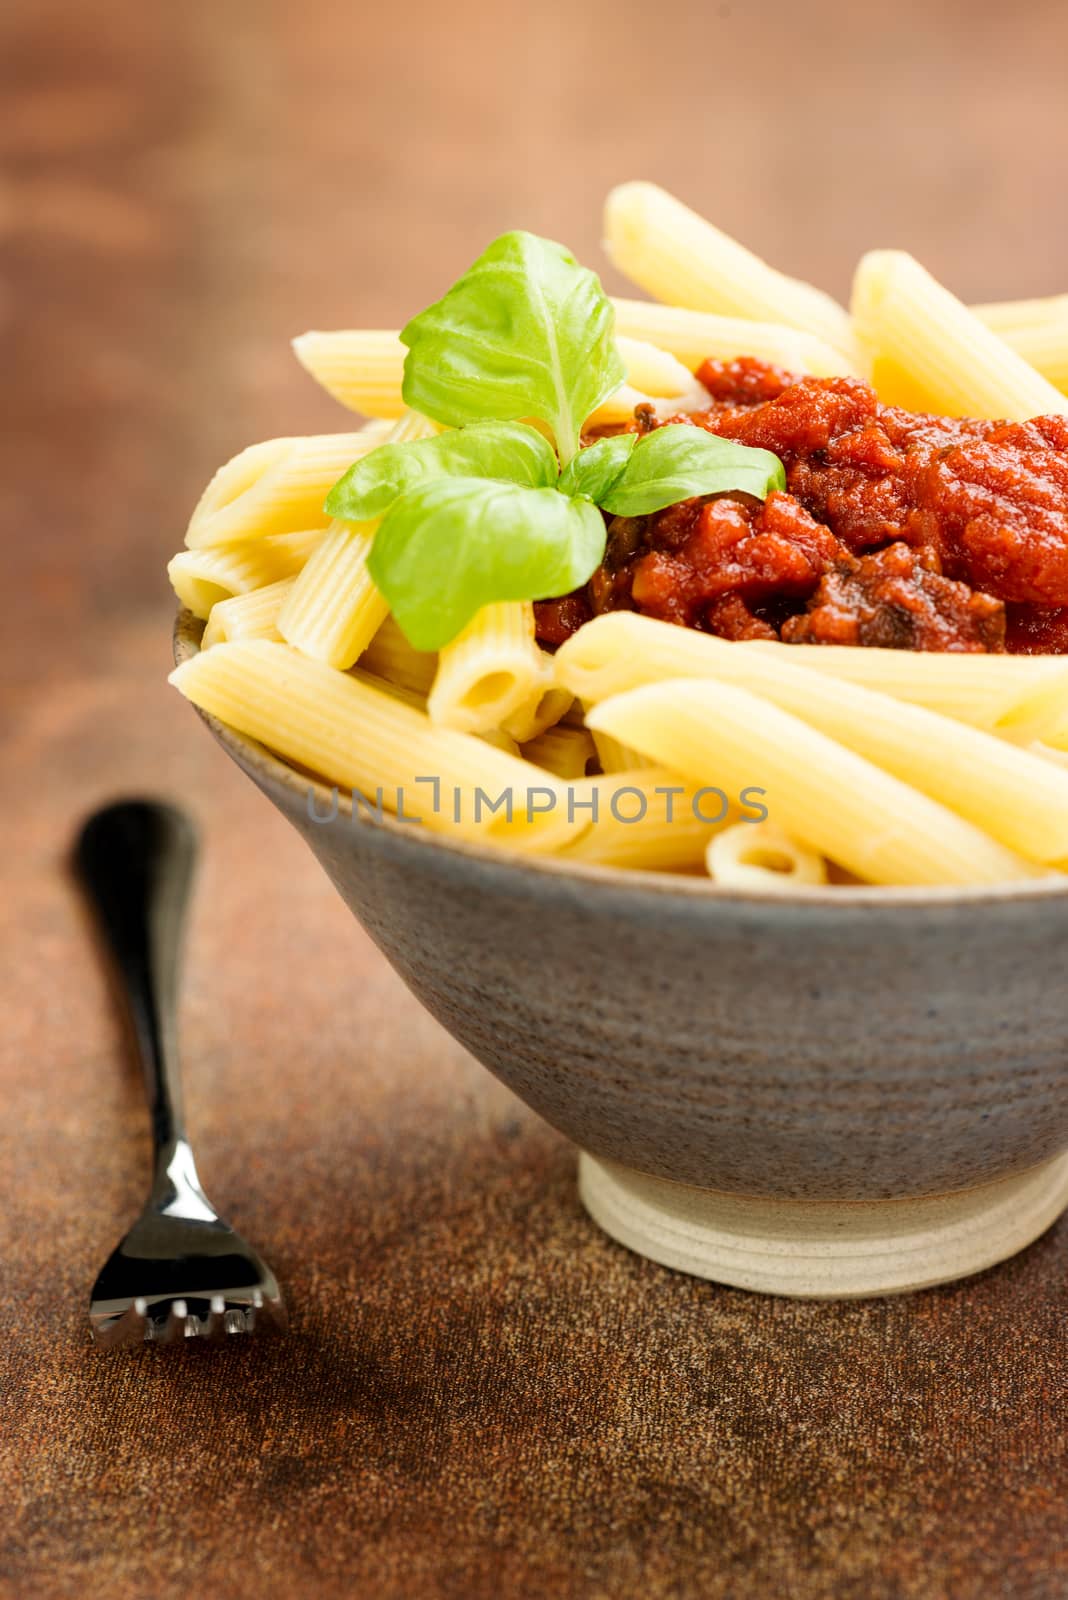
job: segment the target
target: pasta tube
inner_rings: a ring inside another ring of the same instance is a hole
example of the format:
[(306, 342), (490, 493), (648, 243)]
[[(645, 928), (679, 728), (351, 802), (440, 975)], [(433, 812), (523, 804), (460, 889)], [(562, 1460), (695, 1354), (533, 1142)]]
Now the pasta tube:
[(855, 375), (855, 366), (840, 349), (807, 332), (783, 323), (760, 322), (644, 301), (616, 298), (613, 302), (616, 314), (617, 341), (622, 349), (624, 338), (644, 341), (675, 357), (692, 372), (708, 358), (725, 359), (748, 355), (779, 366), (791, 372), (816, 376)]
[[(393, 697), (425, 714), (426, 708), (426, 695), (365, 670), (361, 667), (350, 669), (353, 677), (369, 686)], [(477, 738), (518, 758), (522, 755), (517, 743), (499, 730), (493, 729), (476, 735)]]
[(1045, 413), (1068, 412), (1068, 399), (924, 269), (910, 254), (898, 251), (873, 251), (862, 257), (855, 274), (851, 303), (858, 342), (870, 361), (872, 380), (883, 400), (921, 410), (1022, 421)]
[(675, 678), (610, 697), (587, 714), (590, 727), (608, 732), (691, 779), (741, 796), (760, 788), (771, 818), (793, 836), (866, 881), (884, 885), (984, 884), (1034, 877), (1040, 869), (944, 807), (800, 719), (750, 691), (721, 681)]
[(1062, 719), (1054, 726), (1044, 731), (1038, 742), (1044, 743), (1049, 749), (1061, 752), (1068, 752), (1068, 719), (1062, 715)]
[(641, 768), (649, 764), (639, 752), (627, 748), (606, 734), (602, 733), (593, 736), (598, 759), (603, 773), (608, 774), (629, 771)]
[[(331, 524), (296, 581), (277, 621), (281, 637), (310, 656), (342, 670), (352, 666), (367, 648), (388, 613), (388, 605), (375, 586), (367, 564), (378, 523), (352, 524), (336, 521)], [(433, 435), (436, 425), (415, 413), (407, 412), (388, 433), (389, 443)]]
[(322, 528), (317, 528), (236, 544), (181, 551), (168, 564), (168, 577), (178, 598), (197, 618), (206, 619), (215, 603), (297, 574), (322, 536)]
[[(585, 427), (590, 430), (629, 422), (633, 419), (635, 410), (639, 406), (652, 406), (655, 410), (659, 403), (652, 396), (636, 389), (628, 383), (624, 383), (601, 403), (586, 421)], [(703, 403), (708, 404), (708, 393), (702, 389)], [(680, 404), (671, 406), (672, 411), (683, 409), (680, 396)], [(695, 407), (700, 402), (694, 401)]]
[(378, 522), (355, 525), (335, 521), (323, 535), (318, 547), (290, 591), (276, 623), (281, 636), (309, 656), (341, 670), (352, 666), (365, 650), (388, 613), (388, 605), (372, 581), (367, 564)]
[(231, 504), (253, 486), (269, 470), (285, 458), (294, 443), (293, 438), (277, 438), (254, 444), (241, 451), (225, 463), (216, 471), (203, 492), (191, 516), (190, 527), (196, 526), (224, 507)]
[(425, 713), (426, 709), (426, 696), (417, 691), (389, 681), (361, 666), (349, 669), (350, 676), (369, 687), (394, 698), (406, 705)]
[(468, 735), (434, 727), (425, 714), (351, 674), (339, 672), (281, 643), (252, 640), (220, 645), (187, 659), (169, 679), (196, 706), (291, 761), (390, 809), (433, 830), (528, 851), (553, 851), (585, 828), (585, 821), (569, 820), (567, 801), (552, 775)]
[(491, 729), (475, 735), (475, 737), (499, 750), (504, 751), (515, 757), (525, 759), (519, 745), (500, 729)]
[(533, 606), (528, 602), (503, 602), (483, 607), (454, 640), (440, 651), (437, 673), (428, 697), (428, 711), (433, 723), (474, 733), (502, 726), (511, 715), (536, 703), (546, 688), (548, 675), (545, 658), (536, 643)]
[(975, 315), (1060, 391), (1068, 391), (1068, 293), (1053, 297), (1024, 301), (981, 304), (972, 308)]
[(402, 395), (403, 368), (406, 351), (396, 330), (342, 330), (333, 332), (311, 331), (293, 340), (293, 349), (302, 366), (337, 400), (349, 409), (373, 418), (396, 419), (404, 415), (405, 405)]
[(425, 698), (429, 693), (437, 671), (438, 657), (436, 652), (417, 651), (409, 643), (392, 616), (387, 615), (360, 659), (360, 667), (402, 688), (416, 691)]
[(586, 729), (557, 726), (548, 729), (521, 748), (524, 758), (566, 780), (585, 779), (588, 767), (597, 757), (593, 738)]
[(854, 348), (849, 316), (833, 299), (809, 285), (783, 275), (658, 186), (644, 182), (629, 182), (611, 191), (606, 203), (604, 221), (606, 249), (613, 262), (651, 296), (668, 304), (765, 322), (784, 323), (817, 336), (849, 356)]
[(278, 616), (293, 584), (293, 579), (284, 579), (255, 590), (220, 601), (213, 606), (200, 644), (203, 650), (220, 643), (250, 638), (282, 639), (277, 627)]
[(545, 675), (540, 691), (526, 706), (522, 707), (506, 719), (502, 730), (522, 745), (531, 741), (550, 728), (559, 723), (572, 706), (574, 697), (569, 691), (552, 682), (552, 658), (543, 652)]
[[(424, 713), (426, 709), (426, 695), (378, 676), (361, 668), (351, 668), (351, 675), (371, 687), (379, 690)], [(522, 754), (517, 743), (499, 730), (494, 729), (475, 735), (478, 739), (518, 758)]]
[[(239, 457), (222, 468), (196, 509), (186, 534), (186, 545), (193, 550), (273, 534), (327, 525), (323, 504), (330, 489), (354, 461), (383, 442), (381, 430), (372, 427), (364, 431), (271, 441), (241, 454), (252, 459), (251, 467)], [(226, 486), (225, 492), (212, 490), (221, 478)]]
[[(400, 418), (405, 412), (402, 390), (405, 348), (395, 330), (346, 330), (308, 333), (294, 341), (294, 349), (303, 365), (333, 397), (350, 409), (378, 419)], [(589, 418), (591, 426), (628, 419), (637, 403), (661, 397), (693, 398), (697, 404), (703, 392), (696, 389), (691, 371), (670, 352), (641, 337), (621, 337), (617, 344), (627, 372), (627, 382)]]
[(590, 826), (565, 851), (566, 858), (599, 865), (655, 871), (696, 872), (702, 867), (710, 839), (738, 813), (734, 805), (706, 792), (667, 768), (647, 766), (640, 771), (599, 776), (572, 784), (572, 805), (577, 816), (591, 816)]
[[(1068, 775), (1011, 743), (924, 708), (809, 670), (778, 655), (741, 648), (721, 640), (715, 655), (715, 684), (708, 689), (713, 698), (727, 683), (762, 697), (972, 822), (1014, 850), (1039, 862), (1052, 863), (1068, 858)], [(617, 674), (616, 688), (658, 677), (657, 667), (644, 659)]]
[(1021, 742), (1054, 737), (1052, 731), (1068, 722), (1068, 658), (915, 652), (844, 646), (826, 647), (761, 642), (730, 642), (632, 613), (613, 612), (589, 622), (561, 647), (555, 657), (556, 680), (584, 700), (595, 700), (661, 677), (715, 675), (722, 662), (757, 654), (885, 693)]
[(860, 647), (785, 645), (768, 641), (752, 641), (743, 647), (773, 655), (787, 662), (878, 691), (987, 730), (1013, 742), (1026, 743), (1050, 735), (1068, 719), (1068, 658), (944, 652), (918, 652)]
[(708, 392), (697, 380), (691, 371), (672, 355), (643, 340), (619, 337), (617, 344), (627, 370), (627, 380), (594, 411), (585, 422), (588, 429), (631, 421), (638, 405), (650, 406), (662, 416), (701, 409), (710, 403)]
[[(414, 706), (418, 710), (427, 710), (427, 696), (419, 691), (368, 671), (361, 661), (360, 666), (351, 668), (352, 676), (385, 694), (393, 694), (393, 698), (402, 700), (405, 706)], [(528, 750), (521, 750), (517, 743), (499, 728), (487, 728), (481, 733), (476, 733), (475, 738), (480, 739), (498, 750), (507, 750), (507, 755), (515, 755), (538, 766), (544, 766), (545, 771), (556, 771), (556, 776), (562, 776), (550, 762), (539, 762), (536, 755), (528, 754)], [(569, 727), (566, 733), (577, 732)], [(585, 734), (585, 738), (590, 738), (590, 734)], [(364, 654), (363, 661), (369, 658)]]
[(725, 886), (774, 892), (789, 892), (800, 886), (820, 886), (827, 882), (826, 864), (819, 854), (792, 838), (772, 821), (735, 823), (716, 833), (708, 843), (705, 859), (707, 872), (714, 881)]
[(670, 353), (643, 339), (621, 336), (617, 334), (616, 344), (625, 366), (628, 384), (650, 396), (657, 397), (671, 397), (685, 394), (694, 388), (693, 372)]

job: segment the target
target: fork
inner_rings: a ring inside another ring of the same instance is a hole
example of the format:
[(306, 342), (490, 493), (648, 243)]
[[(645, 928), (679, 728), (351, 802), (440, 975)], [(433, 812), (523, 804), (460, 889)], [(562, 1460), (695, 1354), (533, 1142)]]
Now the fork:
[(177, 1052), (176, 1001), (180, 945), (196, 855), (196, 832), (186, 814), (157, 801), (130, 800), (108, 806), (89, 817), (77, 840), (75, 863), (96, 911), (122, 986), (145, 1079), (154, 1141), (154, 1179), (144, 1211), (105, 1263), (91, 1292), (90, 1323), (95, 1341), (106, 1346), (145, 1341), (168, 1343), (191, 1337), (251, 1332), (260, 1318), (284, 1325), (284, 1307), (276, 1280), (262, 1260), (218, 1214), (203, 1191), (184, 1126)]

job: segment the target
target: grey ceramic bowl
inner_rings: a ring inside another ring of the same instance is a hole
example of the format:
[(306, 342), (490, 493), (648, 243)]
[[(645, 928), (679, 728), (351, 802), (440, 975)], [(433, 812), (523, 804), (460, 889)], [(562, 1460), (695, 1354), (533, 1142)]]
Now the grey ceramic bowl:
[[(723, 1281), (785, 1293), (831, 1296), (886, 1292), (957, 1277), (1002, 1259), (1035, 1238), (1068, 1204), (1068, 1019), (1063, 976), (1068, 959), (1068, 890), (1045, 883), (973, 891), (837, 888), (784, 897), (723, 890), (699, 880), (513, 856), (447, 839), (387, 818), (310, 820), (309, 791), (326, 816), (332, 793), (236, 732), (205, 718), (226, 751), (301, 833), (352, 910), (418, 999), (477, 1058), (584, 1152), (580, 1182), (586, 1206), (615, 1237), (657, 1260)], [(183, 612), (175, 629), (177, 660), (197, 649), (202, 625)]]

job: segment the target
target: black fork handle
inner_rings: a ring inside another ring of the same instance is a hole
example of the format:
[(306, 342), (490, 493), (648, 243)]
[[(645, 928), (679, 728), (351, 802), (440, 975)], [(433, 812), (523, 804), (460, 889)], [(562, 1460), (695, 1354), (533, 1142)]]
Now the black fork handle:
[(87, 889), (121, 982), (143, 1069), (157, 1157), (185, 1136), (177, 1051), (176, 1007), (182, 939), (197, 850), (196, 830), (187, 815), (171, 805), (152, 800), (128, 800), (106, 806), (89, 817), (78, 838), (75, 854), (76, 867)]

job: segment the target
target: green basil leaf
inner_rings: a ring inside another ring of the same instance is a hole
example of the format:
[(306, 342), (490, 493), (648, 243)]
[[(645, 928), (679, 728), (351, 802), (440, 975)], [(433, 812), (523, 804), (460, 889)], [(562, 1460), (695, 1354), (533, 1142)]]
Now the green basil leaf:
[(634, 433), (623, 433), (598, 440), (575, 455), (560, 475), (558, 487), (563, 493), (585, 497), (600, 505), (624, 474), (631, 453), (638, 442), (638, 435)]
[(614, 311), (595, 274), (581, 267), (563, 246), (526, 232), (516, 231), (500, 236), (439, 301), (410, 321), (400, 334), (408, 349), (402, 393), (408, 406), (441, 422), (458, 425), (485, 419), (537, 418), (550, 426), (561, 461), (565, 465), (577, 451), (581, 427), (592, 411), (625, 380), (625, 370), (614, 341)]
[(448, 644), (482, 606), (497, 601), (549, 598), (570, 592), (588, 579), (604, 555), (606, 528), (600, 512), (588, 501), (566, 497), (553, 488), (534, 488), (473, 478), (444, 478), (414, 490), (395, 502), (378, 529), (369, 560), (369, 571), (410, 643), (418, 650), (435, 651)]
[(645, 515), (690, 497), (739, 491), (764, 500), (772, 491), (786, 489), (784, 466), (772, 452), (747, 447), (688, 424), (673, 424), (658, 428), (638, 440), (627, 460), (622, 473), (599, 503), (611, 514), (627, 516)]
[(514, 482), (532, 487), (555, 485), (559, 468), (552, 447), (535, 428), (519, 423), (496, 422), (473, 425), (426, 439), (382, 445), (357, 461), (331, 490), (324, 507), (328, 515), (347, 521), (363, 522), (384, 516), (399, 497), (424, 484), (447, 476), (476, 477)]

